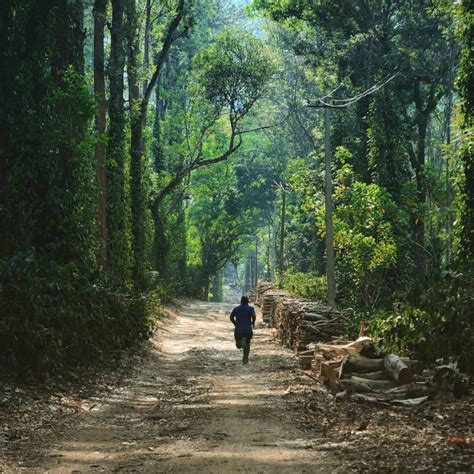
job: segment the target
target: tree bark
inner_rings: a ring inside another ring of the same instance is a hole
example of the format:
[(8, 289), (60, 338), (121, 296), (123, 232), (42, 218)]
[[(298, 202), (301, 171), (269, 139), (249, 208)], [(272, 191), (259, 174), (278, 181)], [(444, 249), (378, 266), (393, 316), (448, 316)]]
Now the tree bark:
[[(151, 24), (151, 20), (152, 0), (146, 0), (145, 15), (145, 20), (144, 43), (144, 61), (145, 71), (147, 72), (149, 68), (150, 64), (150, 40)], [(145, 95), (148, 84), (146, 78), (143, 83), (143, 95)]]
[(358, 372), (362, 373), (367, 372), (372, 372), (382, 370), (384, 369), (384, 359), (371, 359), (359, 356), (349, 355), (344, 361), (342, 370), (340, 374), (347, 373)]
[(139, 26), (135, 0), (127, 0), (128, 59), (127, 66), (129, 88), (131, 139), (130, 146), (131, 164), (130, 168), (131, 182), (131, 193), (133, 249), (133, 277), (138, 288), (143, 287), (146, 267), (145, 242), (144, 226), (145, 222), (145, 197), (143, 187), (143, 157), (144, 153), (143, 132), (146, 128), (148, 103), (152, 92), (160, 76), (172, 44), (176, 37), (177, 30), (183, 18), (185, 9), (184, 0), (180, 0), (176, 10), (176, 14), (170, 22), (165, 36), (161, 50), (156, 56), (155, 65), (155, 70), (150, 80), (143, 89), (143, 97), (140, 101), (139, 68)]
[(128, 281), (130, 276), (130, 246), (127, 238), (128, 218), (125, 190), (125, 136), (124, 87), (125, 46), (124, 39), (124, 0), (112, 0), (111, 50), (110, 54), (109, 75), (110, 94), (109, 105), (109, 127), (107, 151), (109, 164), (106, 170), (107, 194), (106, 198), (107, 206), (107, 231), (108, 235), (107, 250), (107, 260), (109, 269), (123, 282)]
[(143, 185), (143, 125), (140, 104), (139, 65), (139, 26), (135, 0), (127, 0), (127, 25), (128, 53), (127, 70), (129, 90), (130, 116), (130, 127), (131, 131), (130, 144), (130, 150), (131, 162), (130, 167), (131, 189), (132, 232), (133, 238), (132, 244), (133, 250), (133, 277), (137, 287), (143, 287), (145, 267), (145, 237), (144, 233), (145, 203)]
[(167, 259), (169, 252), (169, 248), (164, 230), (165, 226), (162, 218), (160, 208), (156, 206), (151, 207), (154, 225), (153, 259), (153, 267), (158, 270), (161, 276), (161, 277), (166, 276), (167, 270)]
[(155, 108), (153, 130), (153, 143), (152, 147), (153, 159), (153, 166), (155, 171), (159, 173), (164, 170), (163, 142), (161, 126), (161, 123), (164, 118), (164, 102), (161, 98), (161, 84), (162, 80), (158, 79), (155, 91)]
[(106, 19), (106, 9), (108, 0), (95, 0), (93, 11), (94, 23), (94, 90), (96, 98), (97, 109), (95, 117), (96, 130), (99, 137), (96, 146), (95, 153), (97, 169), (97, 183), (98, 191), (97, 214), (97, 224), (99, 243), (99, 256), (98, 260), (99, 264), (102, 269), (107, 269), (107, 233), (106, 210), (106, 145), (105, 141), (106, 125), (106, 103), (105, 84), (104, 61), (104, 30)]
[[(58, 242), (57, 248), (59, 256), (65, 260), (76, 259), (81, 259), (82, 255), (76, 255), (70, 244), (71, 240), (75, 238), (74, 234), (77, 230), (70, 217), (75, 207), (74, 192), (77, 184), (74, 173), (73, 160), (75, 145), (81, 141), (84, 131), (82, 124), (67, 101), (59, 99), (56, 104), (56, 111), (61, 138), (58, 144), (59, 174), (62, 205), (58, 213), (58, 223), (64, 230), (63, 234), (57, 234)], [(69, 91), (69, 85), (66, 76), (71, 68), (75, 74), (84, 74), (84, 57), (83, 50), (84, 36), (83, 23), (84, 17), (83, 4), (82, 0), (64, 1), (58, 2), (58, 7), (55, 13), (55, 53), (52, 64), (52, 74), (57, 88), (67, 95)]]
[[(427, 130), (431, 115), (437, 105), (439, 98), (436, 93), (436, 85), (432, 84), (425, 100), (423, 97), (420, 80), (415, 80), (413, 94), (416, 111), (415, 123), (418, 131), (416, 146), (416, 153), (412, 153), (412, 165), (415, 172), (417, 187), (418, 199), (419, 205), (424, 205), (426, 201), (426, 191), (423, 174), (425, 163)], [(423, 216), (418, 213), (413, 218), (412, 223), (415, 246), (415, 263), (417, 270), (420, 279), (424, 280), (426, 273), (425, 225)]]

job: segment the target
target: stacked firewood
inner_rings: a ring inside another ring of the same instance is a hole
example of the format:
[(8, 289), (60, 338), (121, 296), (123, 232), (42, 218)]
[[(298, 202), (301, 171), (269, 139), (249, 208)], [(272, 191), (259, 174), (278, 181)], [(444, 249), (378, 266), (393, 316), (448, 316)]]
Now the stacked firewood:
[(281, 298), (288, 297), (288, 293), (282, 290), (270, 289), (263, 295), (262, 300), (261, 308), (262, 314), (262, 318), (263, 322), (268, 324), (271, 328), (275, 326), (275, 319), (277, 306), (278, 302)]
[(255, 303), (261, 307), (262, 317), (263, 322), (267, 324), (271, 327), (274, 327), (275, 321), (275, 314), (277, 303), (280, 298), (289, 296), (288, 292), (273, 287), (273, 283), (268, 281), (259, 281), (256, 288)]
[(279, 329), (280, 337), (285, 344), (297, 351), (304, 350), (309, 343), (319, 341), (323, 342), (331, 340), (346, 333), (346, 318), (344, 314), (332, 308), (317, 302), (311, 302), (294, 299), (295, 300), (281, 300), (279, 308), (277, 305), (277, 329)]
[(427, 369), (418, 361), (388, 353), (376, 346), (370, 338), (364, 336), (365, 327), (361, 326), (360, 336), (355, 342), (340, 341), (347, 333), (347, 314), (318, 302), (306, 301), (274, 288), (270, 282), (259, 282), (256, 291), (257, 304), (262, 308), (263, 321), (276, 329), (277, 336), (283, 344), (297, 352), (299, 365), (311, 377), (326, 384), (337, 398), (349, 397), (353, 400), (385, 404), (392, 403), (409, 406), (418, 404), (427, 400), (432, 392), (442, 389), (448, 389), (458, 396), (466, 393), (470, 385), (470, 379), (458, 370), (455, 363), (449, 362)]
[(330, 341), (337, 337), (344, 335), (347, 331), (346, 322), (347, 318), (345, 314), (321, 303), (306, 301), (292, 297), (285, 297), (278, 300), (275, 313), (275, 324), (279, 338), (284, 345), (296, 351), (301, 351), (305, 349), (309, 343)]
[(309, 354), (313, 350), (311, 366), (313, 376), (322, 382), (326, 383), (337, 398), (346, 397), (360, 401), (382, 403), (395, 403), (403, 405), (415, 405), (426, 401), (433, 389), (425, 378), (415, 373), (419, 371), (420, 363), (394, 354), (388, 354), (374, 345), (369, 337), (360, 337), (355, 341), (345, 344), (315, 344), (302, 356), (306, 362)]
[(273, 287), (273, 283), (270, 281), (259, 281), (257, 284), (255, 291), (255, 301), (258, 306), (262, 306), (264, 297), (267, 291), (275, 289)]
[(285, 291), (273, 288), (270, 282), (258, 282), (256, 290), (256, 303), (261, 306), (263, 322), (277, 329), (277, 336), (283, 344), (296, 351), (302, 351), (310, 342), (321, 342), (330, 341), (337, 337), (346, 334), (347, 330), (346, 325), (347, 316), (343, 313), (319, 302), (307, 301), (291, 295)]

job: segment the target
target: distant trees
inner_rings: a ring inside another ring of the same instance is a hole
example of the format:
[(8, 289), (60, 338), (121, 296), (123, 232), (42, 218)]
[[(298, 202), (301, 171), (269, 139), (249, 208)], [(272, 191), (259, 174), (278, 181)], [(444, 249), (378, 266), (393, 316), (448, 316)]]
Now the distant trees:
[[(409, 250), (397, 262), (399, 272), (414, 266), (420, 283), (431, 274), (441, 259), (440, 251), (449, 254), (449, 249), (440, 249), (425, 227), (432, 211), (427, 204), (428, 192), (428, 175), (431, 164), (426, 162), (434, 147), (443, 146), (428, 140), (432, 135), (433, 117), (441, 101), (453, 87), (453, 70), (457, 53), (450, 16), (442, 3), (432, 5), (425, 1), (369, 2), (355, 1), (306, 3), (293, 1), (285, 2), (276, 1), (268, 2), (256, 0), (255, 5), (275, 20), (288, 25), (298, 33), (293, 47), (318, 74), (324, 69), (333, 73), (318, 76), (319, 86), (329, 90), (341, 84), (332, 98), (355, 96), (359, 100), (352, 105), (353, 111), (345, 110), (333, 119), (335, 146), (346, 146), (353, 156), (354, 170), (361, 181), (378, 184), (385, 188), (410, 217), (411, 235), (397, 235), (398, 244)], [(387, 78), (393, 78), (383, 88), (370, 94), (357, 96)], [(406, 246), (407, 238), (412, 242)]]

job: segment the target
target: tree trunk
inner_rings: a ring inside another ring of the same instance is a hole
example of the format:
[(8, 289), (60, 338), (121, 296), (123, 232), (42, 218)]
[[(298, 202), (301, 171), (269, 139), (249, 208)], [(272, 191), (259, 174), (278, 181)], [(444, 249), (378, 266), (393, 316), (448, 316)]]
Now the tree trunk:
[(107, 250), (107, 258), (108, 266), (115, 276), (124, 283), (130, 279), (130, 246), (127, 238), (128, 220), (128, 211), (126, 201), (125, 186), (126, 182), (125, 175), (125, 120), (123, 92), (124, 88), (125, 45), (124, 40), (124, 0), (112, 0), (111, 50), (110, 54), (109, 73), (110, 94), (109, 105), (109, 127), (107, 151), (108, 155), (106, 174), (107, 194), (106, 198), (107, 206), (107, 233), (108, 237)]
[(160, 172), (164, 170), (163, 149), (163, 142), (161, 130), (161, 122), (164, 118), (164, 102), (161, 98), (161, 82), (162, 82), (159, 78), (156, 85), (155, 96), (155, 108), (153, 130), (153, 145), (152, 149), (153, 155), (153, 163), (155, 172)]
[[(437, 105), (439, 98), (436, 93), (436, 86), (432, 84), (426, 98), (423, 97), (420, 81), (415, 80), (414, 85), (414, 101), (416, 109), (416, 114), (415, 121), (417, 128), (418, 134), (417, 138), (416, 151), (412, 156), (412, 165), (415, 171), (418, 197), (418, 202), (422, 207), (426, 201), (426, 191), (423, 174), (425, 163), (427, 130), (431, 115)], [(418, 212), (413, 218), (412, 223), (415, 246), (414, 254), (418, 277), (423, 281), (426, 275), (425, 225), (423, 215)]]
[[(152, 0), (146, 0), (145, 15), (145, 20), (144, 43), (144, 62), (145, 70), (147, 73), (150, 66), (150, 38), (151, 24), (151, 20)], [(147, 80), (145, 78), (143, 85), (143, 96), (145, 95), (148, 84)]]
[(97, 223), (99, 242), (99, 265), (104, 271), (107, 267), (107, 234), (106, 211), (106, 145), (105, 141), (106, 125), (106, 108), (105, 85), (104, 60), (104, 30), (106, 19), (106, 9), (108, 0), (95, 0), (93, 12), (94, 20), (94, 90), (96, 98), (97, 109), (95, 119), (97, 133), (99, 137), (96, 147), (95, 152), (97, 171), (98, 201), (97, 206)]
[(144, 225), (145, 217), (145, 205), (143, 185), (143, 134), (142, 113), (140, 101), (139, 70), (139, 26), (135, 0), (127, 0), (127, 23), (128, 53), (127, 70), (129, 89), (130, 117), (130, 127), (131, 131), (130, 146), (131, 166), (130, 164), (131, 192), (133, 265), (133, 277), (136, 284), (139, 288), (143, 288), (146, 261)]
[[(418, 132), (417, 151), (417, 165), (415, 168), (418, 196), (418, 203), (423, 206), (426, 201), (426, 191), (423, 179), (423, 173), (425, 162), (425, 149), (428, 120), (426, 116), (420, 115), (417, 121)], [(418, 215), (414, 216), (413, 227), (415, 245), (415, 263), (419, 277), (423, 279), (426, 273), (425, 237), (425, 229), (424, 216), (417, 213)]]
[[(58, 235), (58, 252), (61, 259), (68, 260), (77, 258), (81, 260), (82, 256), (73, 254), (74, 250), (70, 244), (76, 230), (71, 218), (75, 205), (74, 195), (77, 184), (75, 179), (73, 163), (75, 147), (81, 140), (83, 135), (83, 126), (67, 101), (59, 99), (56, 104), (56, 111), (61, 135), (61, 139), (58, 144), (58, 150), (60, 183), (58, 184), (62, 192), (61, 201), (62, 205), (57, 216), (59, 225), (64, 231), (63, 235)], [(84, 74), (84, 59), (83, 48), (84, 38), (83, 21), (84, 17), (83, 4), (81, 0), (75, 0), (68, 2), (62, 0), (59, 4), (55, 14), (55, 54), (52, 65), (52, 72), (57, 88), (67, 95), (69, 91), (69, 85), (65, 76), (71, 67), (78, 74)]]
[(152, 208), (152, 213), (154, 225), (153, 257), (153, 265), (155, 270), (158, 271), (162, 278), (167, 274), (167, 259), (169, 252), (169, 250), (164, 229), (164, 224), (159, 207), (154, 205)]

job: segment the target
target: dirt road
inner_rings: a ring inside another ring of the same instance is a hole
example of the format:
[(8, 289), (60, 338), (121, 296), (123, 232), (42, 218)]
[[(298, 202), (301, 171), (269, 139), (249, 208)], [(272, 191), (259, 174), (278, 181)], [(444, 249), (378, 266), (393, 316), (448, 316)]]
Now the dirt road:
[(187, 473), (268, 472), (334, 472), (336, 465), (328, 453), (312, 450), (299, 430), (286, 400), (288, 373), (295, 365), (290, 353), (273, 342), (268, 329), (257, 329), (253, 342), (250, 364), (244, 367), (241, 362), (241, 353), (233, 346), (232, 327), (228, 319), (229, 305), (193, 302), (188, 304), (160, 330), (141, 368), (121, 388), (113, 390), (108, 396), (97, 400), (90, 410), (75, 417), (43, 456), (22, 466), (29, 472), (80, 472), (103, 471)]

